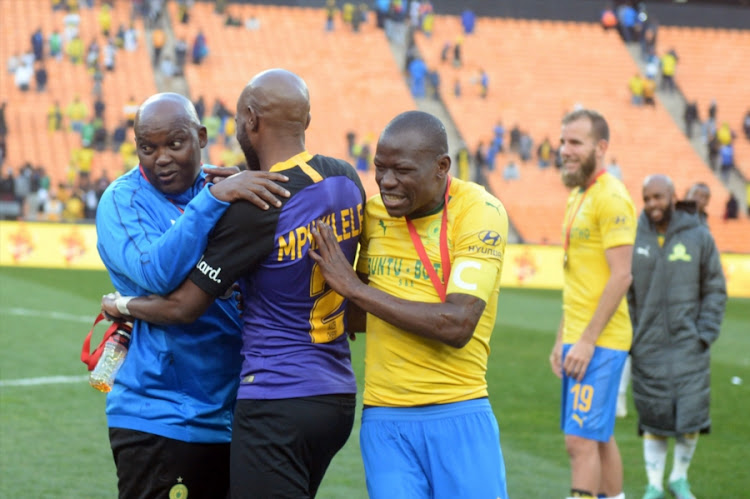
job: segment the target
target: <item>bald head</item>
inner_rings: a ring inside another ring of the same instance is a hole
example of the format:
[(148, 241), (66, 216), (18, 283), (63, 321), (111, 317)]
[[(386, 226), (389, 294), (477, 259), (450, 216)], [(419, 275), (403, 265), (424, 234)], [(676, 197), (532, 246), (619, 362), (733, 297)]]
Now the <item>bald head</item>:
[(244, 89), (239, 99), (238, 108), (250, 109), (269, 126), (276, 129), (286, 129), (298, 132), (304, 132), (310, 121), (310, 105), (308, 88), (305, 82), (297, 75), (287, 70), (278, 68), (264, 71), (255, 76)]
[(381, 140), (391, 137), (403, 134), (411, 134), (416, 136), (420, 139), (415, 141), (413, 146), (416, 151), (428, 152), (429, 154), (440, 155), (448, 153), (448, 146), (446, 129), (440, 120), (431, 114), (420, 111), (409, 111), (400, 114), (391, 121), (382, 132), (381, 136)]
[(645, 178), (643, 185), (643, 189), (652, 188), (654, 189), (665, 190), (671, 195), (674, 195), (674, 185), (670, 177), (666, 175), (662, 174), (654, 174)]
[(668, 176), (661, 174), (656, 174), (647, 177), (644, 181), (643, 190), (644, 212), (650, 221), (660, 233), (664, 233), (669, 225), (674, 207), (674, 186), (672, 181)]
[(194, 106), (191, 101), (184, 96), (176, 93), (159, 93), (150, 97), (143, 102), (136, 113), (134, 127), (136, 131), (143, 126), (148, 126), (154, 120), (164, 118), (164, 113), (169, 114), (170, 120), (178, 120), (184, 124), (189, 124), (199, 127), (201, 126)]

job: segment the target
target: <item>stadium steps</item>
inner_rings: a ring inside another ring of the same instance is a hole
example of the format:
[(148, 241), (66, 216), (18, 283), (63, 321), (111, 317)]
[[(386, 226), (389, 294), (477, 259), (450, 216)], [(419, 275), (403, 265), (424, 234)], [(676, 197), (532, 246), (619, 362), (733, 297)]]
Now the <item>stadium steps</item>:
[[(191, 46), (199, 28), (204, 30), (210, 53), (200, 66), (187, 64), (186, 76), (193, 101), (202, 95), (206, 104), (206, 114), (210, 113), (215, 99), (220, 99), (234, 113), (237, 97), (252, 76), (265, 69), (279, 67), (289, 69), (304, 78), (310, 90), (312, 122), (307, 132), (307, 146), (310, 151), (341, 158), (348, 158), (345, 138), (348, 131), (354, 131), (359, 141), (370, 135), (374, 143), (380, 131), (398, 113), (415, 108), (415, 104), (403, 82), (400, 72), (393, 59), (387, 41), (375, 24), (374, 14), (355, 34), (337, 19), (334, 32), (324, 31), (325, 14), (323, 9), (237, 4), (230, 4), (226, 10), (243, 21), (254, 14), (261, 23), (259, 31), (248, 31), (243, 27), (224, 27), (225, 17), (214, 13), (212, 5), (198, 2), (192, 8), (190, 25), (172, 23), (176, 37), (186, 37)], [(372, 171), (359, 172), (369, 196), (377, 192)], [(213, 146), (210, 159), (216, 163), (223, 146)], [(176, 5), (172, 2), (168, 5), (171, 19), (177, 19)]]
[[(534, 138), (534, 151), (546, 135), (555, 144), (559, 143), (560, 117), (577, 105), (597, 109), (608, 119), (612, 131), (608, 158), (616, 158), (623, 171), (625, 183), (640, 212), (642, 180), (651, 173), (668, 173), (674, 178), (678, 194), (682, 194), (694, 181), (703, 180), (713, 189), (715, 201), (709, 206), (711, 226), (720, 249), (727, 251), (750, 252), (750, 242), (741, 233), (750, 233), (750, 222), (746, 219), (722, 224), (723, 205), (720, 201), (728, 196), (727, 189), (711, 174), (662, 105), (655, 108), (631, 106), (626, 81), (639, 70), (615, 32), (604, 32), (598, 24), (489, 18), (478, 18), (475, 34), (463, 37), (463, 67), (454, 69), (450, 61), (441, 64), (440, 52), (446, 40), (452, 44), (462, 33), (460, 18), (453, 16), (437, 16), (433, 36), (429, 38), (417, 33), (417, 44), (429, 67), (437, 67), (446, 88), (457, 78), (462, 82), (463, 94), (458, 99), (450, 92), (444, 92), (444, 101), (465, 140), (474, 149), (480, 140), (486, 145), (490, 142), (496, 122), (502, 119), (507, 133), (516, 123)], [(534, 160), (521, 167), (521, 180), (510, 184), (502, 181), (502, 170), (509, 159), (507, 155), (498, 155), (495, 171), (487, 175), (491, 188), (504, 203), (510, 216), (525, 242), (561, 244), (561, 227), (567, 193), (554, 168), (540, 172)], [(482, 67), (489, 73), (490, 89), (486, 99), (480, 99), (477, 78)]]

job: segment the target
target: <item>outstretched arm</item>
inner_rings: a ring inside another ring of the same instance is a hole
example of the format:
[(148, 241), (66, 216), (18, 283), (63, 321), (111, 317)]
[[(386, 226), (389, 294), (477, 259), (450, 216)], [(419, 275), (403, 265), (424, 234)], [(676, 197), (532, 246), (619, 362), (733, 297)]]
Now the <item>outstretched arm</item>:
[(214, 300), (214, 297), (210, 295), (193, 283), (190, 279), (186, 279), (181, 286), (166, 296), (153, 295), (140, 297), (125, 297), (112, 294), (102, 297), (102, 310), (111, 318), (117, 320), (139, 319), (152, 323), (164, 325), (192, 323), (201, 316)]

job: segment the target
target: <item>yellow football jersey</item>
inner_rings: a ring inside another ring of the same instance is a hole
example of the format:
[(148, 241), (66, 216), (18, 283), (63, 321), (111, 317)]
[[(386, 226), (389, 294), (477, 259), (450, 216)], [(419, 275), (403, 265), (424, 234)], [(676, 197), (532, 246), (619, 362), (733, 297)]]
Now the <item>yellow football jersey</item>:
[[(604, 173), (587, 189), (574, 189), (568, 199), (563, 228), (563, 240), (570, 236), (564, 273), (563, 304), (564, 324), (563, 343), (575, 343), (591, 320), (610, 275), (610, 271), (605, 254), (605, 249), (625, 245), (634, 245), (637, 221), (634, 205), (626, 187), (610, 173)], [(621, 350), (629, 350), (632, 339), (632, 329), (626, 301), (624, 297), (596, 342), (598, 346)]]
[[(486, 307), (471, 339), (463, 348), (457, 349), (435, 340), (426, 339), (400, 329), (370, 314), (367, 319), (364, 404), (377, 406), (402, 407), (456, 402), (487, 396), (486, 370), (489, 352), (489, 342), (495, 321), (500, 280), (508, 228), (507, 214), (501, 202), (476, 184), (453, 178), (449, 191), (447, 236), (451, 265), (447, 293), (469, 294), (485, 301)], [(388, 214), (379, 195), (368, 200), (365, 211), (365, 224), (357, 266), (359, 271), (369, 275), (370, 285), (394, 296), (408, 300), (439, 303), (440, 299), (414, 247), (404, 218), (392, 218)], [(442, 215), (442, 208), (434, 213), (412, 220), (425, 248), (428, 257), (440, 279), (444, 279), (439, 245)]]

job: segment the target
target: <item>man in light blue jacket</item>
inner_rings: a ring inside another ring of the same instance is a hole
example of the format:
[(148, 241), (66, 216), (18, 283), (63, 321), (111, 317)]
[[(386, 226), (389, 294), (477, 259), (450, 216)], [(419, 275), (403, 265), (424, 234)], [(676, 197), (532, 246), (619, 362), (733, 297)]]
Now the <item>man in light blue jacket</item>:
[[(241, 332), (237, 303), (229, 296), (214, 302), (198, 320), (188, 325), (160, 326), (136, 320), (128, 355), (107, 398), (106, 410), (113, 455), (117, 469), (120, 498), (182, 497), (199, 498), (225, 498), (228, 489), (229, 455), (233, 407), (239, 379)], [(99, 253), (117, 291), (125, 295), (165, 294), (178, 286), (200, 259), (210, 232), (231, 202), (244, 199), (266, 210), (281, 205), (276, 196), (289, 196), (275, 181), (286, 181), (285, 175), (245, 171), (216, 184), (206, 183), (207, 175), (201, 168), (201, 150), (208, 140), (191, 101), (178, 94), (166, 93), (152, 96), (139, 107), (134, 126), (139, 165), (110, 184), (99, 203), (96, 220)]]

